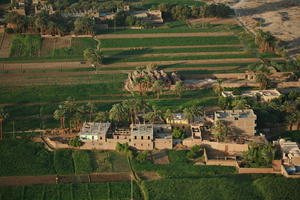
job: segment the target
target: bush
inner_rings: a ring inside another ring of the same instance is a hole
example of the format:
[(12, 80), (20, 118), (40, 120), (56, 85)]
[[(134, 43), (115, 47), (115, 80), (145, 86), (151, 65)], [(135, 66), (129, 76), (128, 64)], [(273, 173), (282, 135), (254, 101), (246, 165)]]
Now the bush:
[(81, 150), (77, 150), (79, 151), (74, 151), (72, 155), (74, 161), (75, 171), (76, 174), (88, 174), (92, 172), (92, 165), (90, 156), (89, 151)]
[(58, 174), (72, 174), (74, 173), (74, 169), (72, 157), (72, 150), (68, 149), (59, 149), (54, 152), (54, 166), (57, 173)]
[(184, 130), (176, 128), (176, 130), (175, 128), (172, 132), (172, 136), (177, 139), (184, 139), (186, 136), (186, 134)]
[(122, 143), (117, 143), (115, 150), (118, 152), (128, 152), (129, 151), (129, 147), (128, 143), (120, 144)]
[(139, 155), (136, 156), (136, 160), (140, 162), (143, 162), (147, 160), (149, 152), (148, 151), (144, 151), (137, 154)]
[(194, 159), (198, 157), (202, 156), (202, 149), (200, 145), (194, 145), (187, 154), (187, 157), (190, 159)]
[(75, 147), (79, 147), (83, 145), (83, 143), (81, 142), (79, 137), (77, 135), (77, 137), (70, 139), (68, 143), (69, 145)]
[(242, 91), (238, 88), (234, 88), (232, 92), (233, 95), (241, 95), (242, 93)]

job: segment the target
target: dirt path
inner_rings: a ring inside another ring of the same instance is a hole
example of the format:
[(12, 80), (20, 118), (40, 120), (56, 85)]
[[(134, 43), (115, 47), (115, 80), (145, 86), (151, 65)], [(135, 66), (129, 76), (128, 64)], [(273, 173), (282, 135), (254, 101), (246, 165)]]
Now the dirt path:
[[(60, 185), (61, 184), (72, 183), (87, 183), (92, 182), (90, 183), (103, 182), (109, 182), (130, 181), (131, 179), (131, 173), (127, 172), (115, 172), (113, 173), (97, 173), (81, 175), (62, 175), (58, 176)], [(14, 186), (31, 185), (52, 184), (56, 184), (56, 175), (47, 175), (43, 176), (14, 176), (0, 177), (0, 187), (7, 186)], [(160, 177), (157, 173), (153, 172), (143, 172), (144, 177), (148, 180), (159, 179)]]
[[(164, 65), (183, 64), (209, 64), (232, 63), (241, 63), (256, 62), (260, 62), (260, 60), (256, 58), (232, 58), (228, 59), (214, 59), (192, 60), (187, 60), (165, 61), (156, 61), (134, 62), (129, 62), (109, 64), (105, 64), (100, 67), (118, 67), (116, 68), (127, 67), (143, 66), (150, 64)], [(0, 71), (17, 71), (21, 72), (25, 70), (37, 70), (62, 69), (68, 69), (85, 68), (89, 68), (88, 64), (80, 64), (80, 62), (66, 62), (62, 63), (26, 63), (22, 64), (12, 63), (8, 64), (0, 65)], [(280, 58), (272, 58), (269, 60), (283, 60)]]
[(12, 39), (14, 35), (12, 34), (8, 34), (4, 33), (2, 44), (0, 48), (0, 58), (2, 58), (9, 57), (9, 53), (10, 45)]
[(138, 38), (152, 38), (171, 37), (194, 37), (213, 36), (230, 36), (234, 34), (231, 32), (201, 32), (199, 33), (161, 33), (143, 34), (113, 34), (97, 35), (96, 38), (103, 39), (108, 39), (127, 38), (133, 38), (131, 39)]

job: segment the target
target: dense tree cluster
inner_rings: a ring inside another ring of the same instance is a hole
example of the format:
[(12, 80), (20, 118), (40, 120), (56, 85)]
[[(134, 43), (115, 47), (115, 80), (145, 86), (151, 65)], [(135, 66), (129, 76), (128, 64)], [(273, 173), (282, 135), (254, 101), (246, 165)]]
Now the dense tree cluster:
[(235, 13), (233, 11), (231, 8), (224, 4), (213, 4), (201, 6), (196, 6), (178, 5), (163, 3), (161, 3), (158, 8), (162, 13), (163, 17), (164, 20), (168, 21), (175, 20), (184, 21), (187, 19), (191, 18), (208, 17), (227, 17)]
[(272, 161), (275, 157), (275, 148), (270, 144), (259, 145), (255, 143), (251, 143), (249, 146), (249, 150), (243, 154), (243, 161), (246, 167), (268, 167), (272, 166)]
[(151, 22), (143, 20), (143, 19), (133, 16), (130, 15), (129, 12), (123, 11), (119, 11), (121, 12), (117, 12), (114, 17), (114, 20), (112, 20), (108, 21), (109, 25), (112, 26), (134, 26), (146, 28), (152, 28), (153, 26), (153, 24)]
[(74, 30), (79, 33), (83, 33), (88, 34), (93, 32), (94, 25), (89, 18), (78, 18), (78, 21), (71, 18), (67, 18), (57, 13), (57, 14), (50, 15), (45, 12), (42, 12), (34, 16), (28, 15), (30, 16), (24, 16), (19, 14), (15, 12), (10, 12), (5, 15), (5, 21), (8, 25), (7, 31), (9, 32), (22, 33), (26, 32), (35, 33), (46, 34), (57, 35), (55, 34), (63, 35), (67, 34)]

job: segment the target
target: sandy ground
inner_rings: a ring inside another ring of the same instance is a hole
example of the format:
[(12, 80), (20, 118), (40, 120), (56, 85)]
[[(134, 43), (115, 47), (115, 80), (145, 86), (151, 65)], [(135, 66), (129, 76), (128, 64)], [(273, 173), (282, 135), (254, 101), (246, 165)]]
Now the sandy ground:
[[(275, 36), (283, 41), (287, 42), (287, 46), (290, 55), (296, 55), (300, 56), (300, 0), (241, 0), (235, 4), (233, 2), (232, 6), (235, 10), (238, 18), (247, 28), (253, 31), (257, 29), (261, 29), (265, 31), (269, 31)], [(259, 26), (258, 21), (262, 22)]]

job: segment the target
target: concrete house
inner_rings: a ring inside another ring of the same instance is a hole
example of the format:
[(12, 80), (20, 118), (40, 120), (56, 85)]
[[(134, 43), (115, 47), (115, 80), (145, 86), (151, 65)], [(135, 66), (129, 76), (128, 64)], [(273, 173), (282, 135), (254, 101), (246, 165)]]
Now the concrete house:
[(259, 101), (268, 102), (272, 100), (272, 99), (279, 98), (281, 94), (277, 89), (272, 89), (274, 90), (251, 90), (242, 92), (241, 95), (234, 95), (232, 91), (224, 91), (222, 92), (222, 96), (227, 97), (239, 97), (237, 96), (243, 97), (258, 98), (261, 100)]
[(254, 136), (256, 132), (255, 128), (256, 126), (256, 120), (257, 118), (252, 109), (249, 109), (245, 110), (234, 110), (216, 111), (214, 115), (214, 120), (215, 122), (219, 120), (224, 121), (232, 131), (235, 134), (241, 135)]
[(110, 127), (110, 123), (101, 123), (91, 122), (88, 122), (84, 123), (82, 128), (79, 134), (80, 139), (84, 141), (84, 140), (99, 141), (105, 141), (107, 133)]

